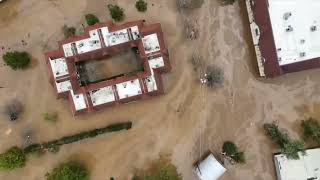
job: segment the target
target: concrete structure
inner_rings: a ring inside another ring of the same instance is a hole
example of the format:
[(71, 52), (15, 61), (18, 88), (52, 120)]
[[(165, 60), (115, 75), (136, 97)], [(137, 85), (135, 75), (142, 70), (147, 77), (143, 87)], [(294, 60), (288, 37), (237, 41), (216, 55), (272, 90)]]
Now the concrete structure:
[(194, 170), (200, 180), (217, 180), (224, 174), (226, 170), (216, 159), (211, 152), (204, 160), (200, 162), (195, 165)]
[(275, 165), (276, 169), (277, 177), (278, 180), (316, 180), (320, 179), (320, 149), (309, 149), (304, 156), (300, 153), (300, 158), (299, 160), (295, 160), (287, 159), (286, 155), (281, 154), (275, 155), (274, 158)]
[[(145, 25), (143, 20), (130, 22), (120, 25), (116, 25), (110, 22), (104, 23), (99, 23), (85, 28), (85, 34), (80, 36), (75, 36), (59, 42), (59, 49), (57, 50), (45, 53), (45, 57), (49, 71), (50, 81), (54, 87), (58, 98), (68, 98), (74, 114), (96, 111), (108, 107), (150, 97), (160, 95), (164, 93), (161, 76), (162, 73), (170, 72), (171, 68), (169, 61), (169, 56), (164, 41), (163, 33), (160, 24)], [(137, 49), (137, 54), (143, 63), (143, 71), (125, 74), (97, 82), (84, 84), (81, 80), (80, 73), (81, 68), (77, 67), (75, 63), (102, 59), (118, 53), (124, 49), (131, 49), (133, 48)]]
[(320, 38), (320, 11), (317, 10), (320, 8), (320, 1), (312, 0), (246, 0), (247, 9), (249, 18), (253, 41), (256, 53), (260, 75), (266, 77), (275, 77), (287, 73), (320, 67)]

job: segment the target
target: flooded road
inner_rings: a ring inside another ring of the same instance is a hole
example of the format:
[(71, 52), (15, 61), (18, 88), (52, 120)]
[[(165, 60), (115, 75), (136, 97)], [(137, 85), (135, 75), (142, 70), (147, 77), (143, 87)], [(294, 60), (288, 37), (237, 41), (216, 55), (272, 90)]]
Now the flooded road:
[[(161, 22), (170, 54), (170, 59), (173, 69), (171, 73), (164, 75), (164, 82), (166, 95), (109, 109), (93, 114), (76, 117), (72, 116), (68, 102), (64, 100), (57, 100), (52, 87), (49, 83), (43, 53), (57, 48), (57, 41), (64, 39), (60, 28), (65, 24), (76, 27), (81, 32), (85, 13), (94, 13), (103, 21), (110, 20), (105, 3), (116, 1), (86, 0), (50, 0), (46, 1), (34, 0), (8, 0), (5, 5), (0, 5), (0, 46), (5, 46), (0, 51), (0, 55), (9, 50), (27, 50), (33, 57), (32, 66), (26, 70), (14, 71), (0, 63), (0, 87), (0, 109), (3, 109), (6, 104), (14, 99), (21, 101), (25, 108), (21, 118), (16, 123), (9, 122), (3, 112), (0, 116), (0, 153), (13, 145), (21, 146), (23, 142), (23, 134), (27, 131), (32, 133), (32, 141), (37, 142), (46, 141), (116, 122), (133, 121), (133, 130), (114, 133), (68, 145), (62, 147), (58, 154), (46, 154), (40, 157), (30, 157), (25, 168), (9, 172), (0, 172), (0, 179), (17, 180), (43, 180), (45, 173), (61, 162), (71, 159), (83, 161), (90, 168), (92, 180), (105, 180), (112, 176), (118, 179), (128, 179), (135, 169), (146, 168), (151, 160), (157, 159), (159, 153), (172, 154), (172, 159), (185, 180), (193, 180), (192, 165), (205, 151), (210, 150), (218, 154), (224, 141), (231, 140), (237, 143), (247, 156), (247, 165), (227, 166), (228, 170), (221, 180), (238, 180), (239, 178), (249, 180), (266, 180), (275, 179), (272, 155), (277, 150), (265, 136), (262, 129), (262, 123), (278, 120), (281, 126), (298, 135), (296, 127), (300, 120), (310, 115), (320, 118), (319, 108), (319, 70), (314, 70), (291, 74), (270, 80), (261, 79), (256, 76), (257, 70), (244, 4), (222, 7), (215, 1), (206, 1), (202, 8), (184, 14), (188, 18), (197, 21), (200, 37), (194, 41), (184, 40), (183, 19), (173, 0), (149, 0), (148, 12), (144, 13), (137, 12), (131, 0), (117, 1), (119, 5), (125, 9), (126, 21), (144, 19), (149, 23)], [(224, 70), (224, 86), (215, 90), (205, 88), (199, 84), (198, 75), (193, 69), (190, 59), (194, 51), (201, 53), (206, 65), (216, 65)], [(42, 115), (46, 112), (58, 112), (59, 120), (55, 125), (44, 121)], [(23, 39), (28, 45), (21, 44)]]

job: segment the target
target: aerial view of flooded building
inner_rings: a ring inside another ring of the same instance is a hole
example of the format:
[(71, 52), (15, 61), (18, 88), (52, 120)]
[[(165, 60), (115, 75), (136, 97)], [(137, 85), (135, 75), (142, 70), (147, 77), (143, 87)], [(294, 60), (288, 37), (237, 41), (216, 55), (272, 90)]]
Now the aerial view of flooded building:
[(260, 75), (266, 77), (275, 77), (283, 74), (320, 67), (320, 13), (318, 10), (320, 7), (320, 2), (311, 0), (246, 0), (247, 9), (249, 17), (250, 25), (259, 68)]
[(169, 72), (171, 68), (169, 61), (169, 56), (164, 41), (163, 33), (160, 24), (145, 25), (143, 20), (117, 25), (110, 23), (99, 23), (85, 28), (85, 34), (81, 36), (75, 36), (59, 42), (59, 48), (58, 50), (45, 53), (45, 57), (49, 71), (50, 81), (53, 85), (57, 94), (58, 98), (69, 98), (74, 115), (83, 112), (91, 112), (115, 105), (159, 95), (164, 93), (161, 76), (161, 73)]

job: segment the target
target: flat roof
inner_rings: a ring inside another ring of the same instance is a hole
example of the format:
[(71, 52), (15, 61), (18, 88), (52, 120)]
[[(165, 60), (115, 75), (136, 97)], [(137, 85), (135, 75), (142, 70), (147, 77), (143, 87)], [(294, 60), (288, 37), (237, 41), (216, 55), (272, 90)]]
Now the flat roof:
[(108, 86), (108, 87), (101, 88), (96, 90), (90, 91), (90, 95), (93, 106), (95, 106), (103, 104), (112, 102), (116, 100), (115, 97), (115, 95), (112, 86)]
[(278, 59), (280, 66), (297, 62), (311, 59), (315, 58), (320, 57), (320, 10), (320, 1), (310, 0), (269, 0), (269, 10), (272, 28), (276, 46)]
[[(73, 103), (72, 111), (76, 114), (83, 112), (91, 112), (101, 109), (110, 105), (115, 105), (153, 96), (163, 94), (164, 92), (161, 80), (160, 74), (168, 71), (171, 69), (168, 56), (168, 52), (164, 44), (162, 29), (160, 23), (156, 24), (144, 26), (144, 20), (130, 22), (120, 25), (115, 25), (111, 23), (99, 23), (85, 28), (86, 34), (79, 36), (75, 36), (59, 42), (60, 46), (58, 50), (46, 53), (47, 64), (53, 67), (50, 72), (51, 80), (50, 82), (54, 83), (58, 97), (68, 97)], [(82, 69), (75, 64), (80, 61), (87, 61), (101, 59), (119, 52), (124, 48), (133, 48), (138, 51), (136, 55), (142, 60), (143, 70), (138, 72), (130, 72), (108, 79), (86, 84), (80, 84), (81, 80), (79, 73)], [(152, 47), (146, 52), (144, 45)], [(154, 69), (157, 69), (157, 73), (155, 73)], [(60, 78), (55, 78), (59, 75)]]
[(50, 63), (54, 78), (56, 79), (56, 78), (64, 76), (69, 74), (66, 61), (65, 58), (59, 58), (55, 59), (50, 59)]
[(149, 35), (145, 36), (144, 36), (142, 40), (144, 49), (146, 54), (147, 54), (159, 51), (160, 49), (159, 41), (156, 33), (152, 34)]
[(130, 97), (135, 96), (142, 94), (142, 90), (141, 88), (139, 79), (134, 79), (136, 80), (133, 80), (117, 84), (116, 85), (117, 90), (119, 97), (119, 99), (122, 99)]
[(320, 23), (320, 13), (318, 10), (320, 7), (320, 2), (313, 0), (246, 0), (247, 8), (252, 36), (258, 63), (260, 76), (273, 77), (288, 73), (320, 67)]
[(210, 154), (202, 161), (194, 167), (195, 171), (197, 175), (200, 180), (217, 180), (224, 174), (226, 170), (221, 163), (217, 161), (217, 159), (212, 155), (214, 154)]
[(313, 180), (320, 179), (320, 149), (310, 149), (306, 151), (306, 155), (304, 157), (301, 152), (299, 155), (300, 159), (299, 160), (295, 160), (289, 159), (283, 154), (275, 155), (274, 157), (275, 165), (277, 173), (277, 179), (280, 180)]

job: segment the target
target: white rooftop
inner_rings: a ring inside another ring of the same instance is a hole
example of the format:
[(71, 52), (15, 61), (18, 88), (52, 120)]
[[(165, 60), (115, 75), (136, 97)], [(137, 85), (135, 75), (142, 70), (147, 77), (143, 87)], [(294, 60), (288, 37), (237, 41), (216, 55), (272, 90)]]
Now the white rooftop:
[(306, 151), (306, 156), (302, 156), (301, 152), (300, 155), (300, 159), (298, 160), (294, 160), (288, 159), (284, 154), (276, 155), (274, 157), (277, 174), (278, 180), (312, 180), (312, 178), (315, 180), (320, 178), (320, 149), (311, 149)]
[(119, 99), (122, 99), (130, 97), (135, 96), (142, 94), (142, 92), (139, 79), (135, 79), (135, 80), (125, 82), (117, 84), (116, 85), (117, 90), (119, 97)]
[(269, 0), (269, 10), (273, 33), (274, 38), (278, 56), (279, 64), (284, 65), (315, 58), (320, 57), (320, 0)]
[(163, 57), (159, 57), (151, 59), (148, 60), (150, 69), (151, 69), (151, 73), (152, 75), (144, 79), (147, 87), (148, 92), (156, 91), (158, 89), (157, 86), (154, 75), (154, 73), (153, 69), (160, 68), (158, 67), (162, 67), (164, 66), (164, 62)]
[(200, 180), (217, 180), (224, 174), (226, 170), (215, 158), (211, 153), (209, 156), (197, 165), (194, 168), (194, 169)]
[(69, 74), (67, 64), (65, 58), (58, 58), (56, 59), (49, 59), (52, 71), (55, 79), (62, 76), (67, 75)]
[(107, 41), (107, 45), (110, 46), (116, 45), (130, 41), (129, 36), (127, 29), (121, 29), (123, 30), (114, 31), (116, 32), (111, 32), (107, 34), (104, 35), (104, 37)]
[(147, 54), (159, 51), (160, 49), (160, 47), (157, 35), (155, 32), (154, 34), (148, 35), (143, 37), (142, 40), (145, 52)]
[(108, 87), (101, 88), (97, 90), (90, 91), (91, 100), (93, 105), (94, 106), (95, 106), (111, 102), (115, 101), (115, 96), (113, 91), (112, 86), (108, 86)]
[(72, 86), (70, 80), (66, 80), (68, 81), (58, 82), (60, 83), (56, 82), (55, 81), (56, 85), (57, 91), (59, 93), (66, 92), (70, 90), (72, 90)]
[(73, 91), (74, 90), (69, 91), (71, 92), (72, 100), (73, 100), (76, 111), (77, 111), (87, 108), (86, 100), (84, 95), (82, 94), (77, 94), (75, 95)]

